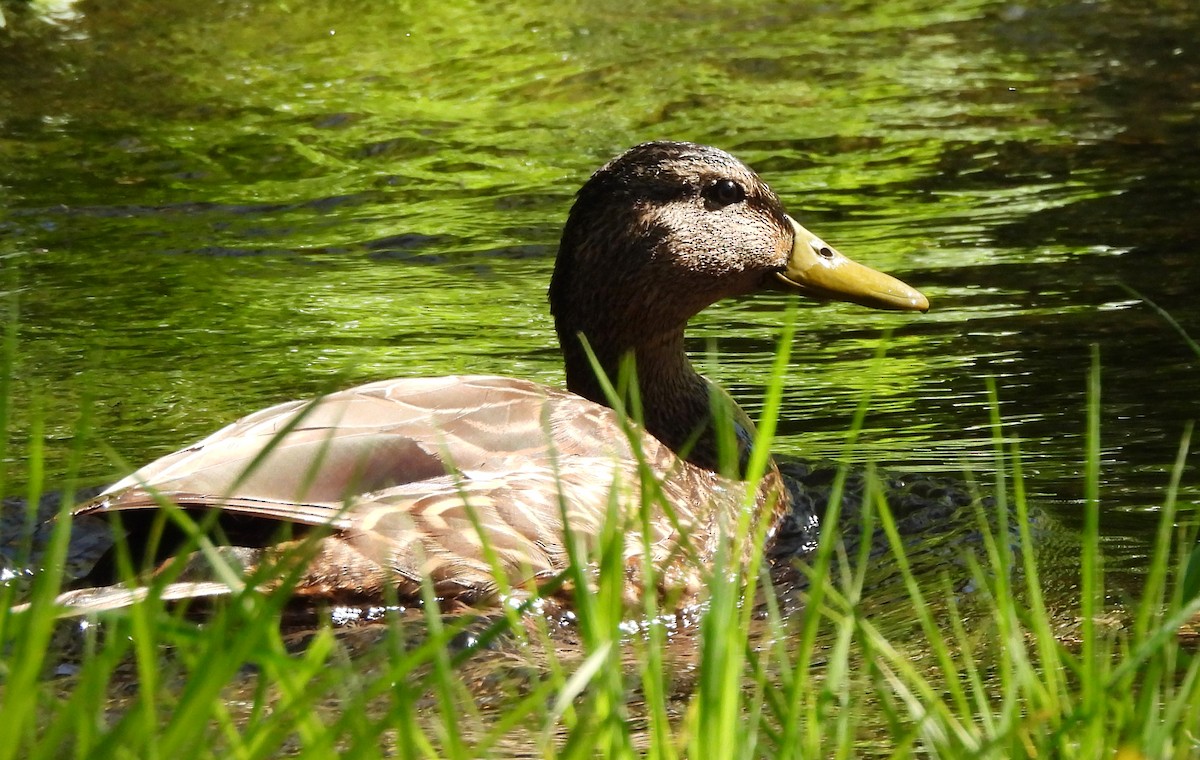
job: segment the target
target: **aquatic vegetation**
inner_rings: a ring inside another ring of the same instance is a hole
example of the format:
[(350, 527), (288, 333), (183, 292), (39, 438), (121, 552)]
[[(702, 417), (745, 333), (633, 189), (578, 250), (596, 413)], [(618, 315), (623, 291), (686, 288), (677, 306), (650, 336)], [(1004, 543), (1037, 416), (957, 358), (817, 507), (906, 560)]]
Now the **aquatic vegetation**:
[[(872, 556), (872, 543), (843, 541), (837, 530), (840, 482), (836, 482), (817, 551), (800, 568), (808, 583), (776, 590), (760, 562), (719, 553), (704, 605), (665, 616), (648, 594), (642, 616), (623, 608), (622, 525), (611, 523), (599, 543), (593, 593), (579, 593), (569, 611), (518, 598), (487, 616), (443, 616), (434, 605), (340, 612), (297, 623), (282, 594), (260, 594), (252, 586), (202, 614), (152, 597), (84, 624), (57, 622), (53, 601), (66, 548), (67, 521), (56, 524), (22, 615), (9, 612), (16, 585), (0, 588), (0, 758), (76, 756), (271, 757), (283, 754), (465, 758), (535, 754), (548, 757), (858, 757), (871, 755), (973, 757), (1187, 757), (1195, 754), (1200, 712), (1200, 660), (1180, 633), (1200, 610), (1195, 527), (1174, 530), (1175, 499), (1192, 431), (1187, 429), (1163, 503), (1159, 533), (1138, 598), (1114, 601), (1099, 547), (1098, 512), (1099, 365), (1093, 367), (1087, 452), (1089, 518), (1083, 533), (1080, 583), (1071, 607), (1042, 580), (1019, 449), (1005, 440), (995, 413), (995, 509), (977, 511), (978, 534), (939, 575), (913, 572), (911, 537), (902, 536), (880, 488), (870, 485), (858, 519), (888, 536), (886, 556)], [(765, 409), (774, 414), (782, 362)]]

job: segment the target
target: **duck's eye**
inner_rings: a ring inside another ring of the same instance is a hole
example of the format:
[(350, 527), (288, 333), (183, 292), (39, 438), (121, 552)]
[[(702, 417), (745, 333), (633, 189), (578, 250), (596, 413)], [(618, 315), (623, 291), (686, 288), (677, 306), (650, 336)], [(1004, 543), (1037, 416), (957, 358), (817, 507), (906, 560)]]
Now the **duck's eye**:
[(722, 179), (714, 182), (706, 188), (704, 194), (705, 198), (719, 207), (731, 205), (745, 200), (746, 192), (742, 185), (731, 179)]

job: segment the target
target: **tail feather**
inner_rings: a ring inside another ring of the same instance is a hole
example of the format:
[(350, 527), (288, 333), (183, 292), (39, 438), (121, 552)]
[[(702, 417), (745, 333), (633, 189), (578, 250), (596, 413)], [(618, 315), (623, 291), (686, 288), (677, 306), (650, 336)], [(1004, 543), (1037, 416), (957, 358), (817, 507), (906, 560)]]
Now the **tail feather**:
[[(59, 618), (75, 617), (129, 607), (150, 597), (152, 589), (148, 587), (131, 587), (120, 585), (100, 587), (79, 589), (63, 593), (56, 597), (55, 604), (60, 607)], [(196, 582), (178, 582), (166, 584), (156, 596), (165, 601), (174, 601), (231, 595), (232, 590), (228, 585), (214, 581)], [(11, 612), (25, 612), (30, 608), (28, 603), (12, 607)]]

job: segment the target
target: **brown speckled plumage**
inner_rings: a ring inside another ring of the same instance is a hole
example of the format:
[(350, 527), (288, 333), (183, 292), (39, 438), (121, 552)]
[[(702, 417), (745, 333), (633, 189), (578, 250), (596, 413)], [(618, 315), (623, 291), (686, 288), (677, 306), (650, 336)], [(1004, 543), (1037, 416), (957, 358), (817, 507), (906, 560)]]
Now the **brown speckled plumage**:
[[(565, 362), (568, 393), (510, 377), (470, 376), (381, 381), (326, 396), (315, 402), (292, 402), (254, 413), (196, 444), (146, 466), (76, 511), (77, 516), (122, 512), (124, 521), (154, 512), (163, 497), (196, 513), (219, 507), (256, 546), (250, 564), (297, 542), (313, 527), (323, 529), (294, 593), (336, 598), (374, 599), (419, 597), (422, 577), (431, 579), (437, 597), (474, 604), (494, 596), (497, 586), (483, 543), (496, 555), (508, 586), (531, 589), (565, 569), (563, 506), (572, 532), (586, 538), (599, 534), (614, 488), (629, 519), (625, 553), (632, 597), (639, 593), (641, 559), (647, 545), (662, 588), (689, 597), (699, 592), (703, 569), (746, 498), (736, 470), (720, 476), (709, 418), (713, 395), (729, 398), (693, 370), (682, 348), (686, 320), (720, 298), (793, 285), (796, 252), (825, 246), (786, 216), (778, 199), (746, 166), (719, 150), (685, 143), (651, 143), (633, 148), (602, 167), (580, 191), (565, 227), (549, 294)], [(611, 409), (591, 368), (581, 336), (614, 381), (623, 356), (633, 357), (646, 429), (634, 435), (665, 496), (644, 537), (634, 518), (643, 484), (623, 421)], [(778, 520), (788, 498), (774, 466), (757, 489), (754, 519)], [(869, 294), (833, 295), (823, 283), (819, 294), (887, 308), (924, 308), (923, 297)], [(750, 421), (733, 405), (740, 443), (752, 438)], [(62, 601), (88, 607), (96, 592), (89, 591)], [(294, 525), (292, 538), (275, 539), (277, 525)], [(209, 582), (197, 582), (197, 595), (213, 593)], [(687, 446), (686, 461), (673, 453)]]

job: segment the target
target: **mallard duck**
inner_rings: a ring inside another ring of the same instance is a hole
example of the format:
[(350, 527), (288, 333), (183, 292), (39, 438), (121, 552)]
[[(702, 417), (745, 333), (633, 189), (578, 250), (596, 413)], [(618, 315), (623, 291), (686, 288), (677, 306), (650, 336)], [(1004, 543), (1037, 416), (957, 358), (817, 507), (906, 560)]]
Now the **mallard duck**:
[[(484, 544), (494, 553), (509, 588), (535, 588), (567, 566), (562, 511), (575, 535), (599, 533), (616, 487), (622, 504), (636, 505), (641, 487), (636, 447), (660, 483), (667, 506), (650, 519), (648, 537), (632, 522), (625, 553), (635, 595), (643, 554), (649, 546), (660, 590), (675, 589), (684, 599), (700, 590), (702, 569), (742, 507), (747, 490), (736, 465), (720, 472), (711, 416), (715, 399), (729, 398), (691, 366), (684, 350), (684, 328), (690, 318), (719, 299), (774, 289), (884, 309), (925, 311), (927, 298), (900, 281), (849, 260), (791, 218), (768, 186), (748, 167), (720, 149), (682, 142), (652, 142), (633, 147), (598, 169), (578, 193), (565, 225), (549, 290), (550, 305), (565, 363), (566, 391), (507, 376), (461, 376), (387, 380), (265, 409), (136, 471), (75, 511), (76, 516), (120, 513), (126, 527), (160, 509), (163, 498), (193, 513), (221, 509), (226, 535), (250, 567), (315, 527), (325, 530), (292, 593), (334, 599), (418, 599), (425, 578), (442, 601), (475, 604), (493, 598), (498, 587)], [(605, 382), (616, 383), (623, 360), (632, 360), (643, 417), (634, 427), (609, 405)], [(757, 488), (755, 520), (777, 521), (787, 508), (787, 494), (773, 465)], [(749, 418), (730, 401), (738, 445), (745, 450), (754, 435)], [(212, 593), (213, 584), (197, 584), (194, 594)], [(291, 526), (287, 538), (279, 538), (279, 525)], [(604, 373), (597, 376), (588, 351)]]

